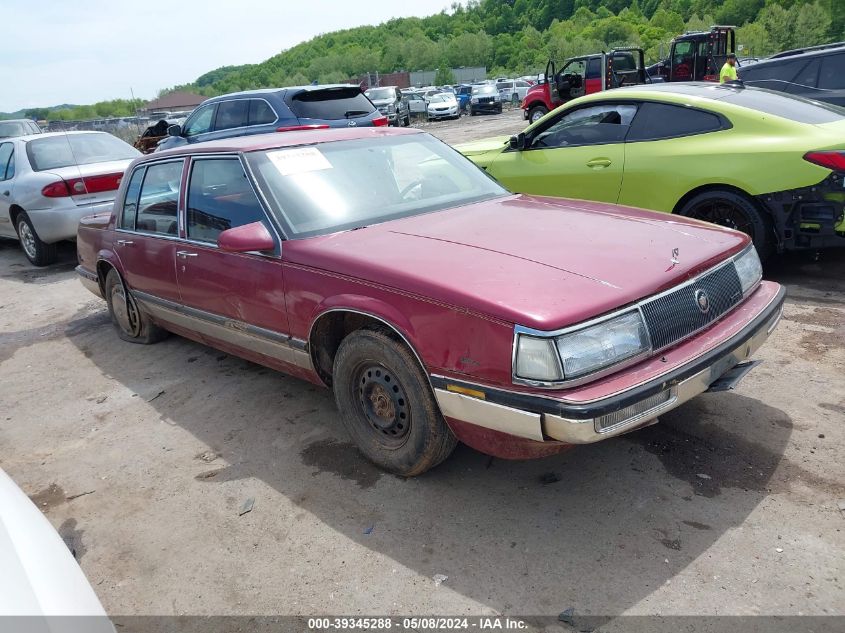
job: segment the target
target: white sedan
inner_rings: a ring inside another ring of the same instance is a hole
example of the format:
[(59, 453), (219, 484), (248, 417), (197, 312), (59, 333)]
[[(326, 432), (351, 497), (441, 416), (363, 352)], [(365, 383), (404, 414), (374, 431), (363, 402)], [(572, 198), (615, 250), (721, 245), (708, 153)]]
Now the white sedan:
[(75, 238), (80, 217), (111, 209), (115, 194), (127, 165), (141, 153), (115, 136), (102, 132), (59, 132), (0, 139), (0, 236), (19, 240), (24, 254), (36, 266), (46, 266), (56, 259), (56, 242)]
[[(77, 631), (91, 633), (115, 632), (99, 600), (67, 546), (42, 513), (4, 472), (0, 469), (0, 616), (27, 616), (23, 630)], [(90, 616), (83, 618), (58, 618), (54, 616)], [(44, 624), (43, 628), (37, 624), (42, 618)]]
[(448, 118), (460, 118), (460, 112), (459, 107), (455, 94), (444, 92), (432, 96), (429, 101), (427, 107), (427, 115), (429, 120), (436, 120)]

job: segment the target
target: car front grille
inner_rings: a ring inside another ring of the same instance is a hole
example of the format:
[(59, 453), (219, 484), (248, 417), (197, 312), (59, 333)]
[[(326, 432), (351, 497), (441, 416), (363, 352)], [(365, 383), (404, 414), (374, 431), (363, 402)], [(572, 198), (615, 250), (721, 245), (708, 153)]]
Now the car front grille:
[[(641, 304), (641, 308), (652, 343), (653, 350), (657, 351), (670, 346), (692, 335), (718, 319), (729, 311), (741, 301), (743, 295), (740, 281), (733, 262), (729, 262), (704, 275), (696, 280)], [(699, 298), (703, 292), (706, 296), (707, 310), (700, 305)]]

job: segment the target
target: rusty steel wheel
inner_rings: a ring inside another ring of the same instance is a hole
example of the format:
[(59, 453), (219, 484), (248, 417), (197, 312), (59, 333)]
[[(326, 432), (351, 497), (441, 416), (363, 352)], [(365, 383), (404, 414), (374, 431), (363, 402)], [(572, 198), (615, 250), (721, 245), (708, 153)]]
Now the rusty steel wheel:
[(140, 310), (132, 295), (126, 289), (117, 271), (111, 268), (106, 276), (104, 284), (105, 296), (112, 321), (121, 339), (130, 342), (142, 344), (151, 344), (166, 338), (167, 332), (153, 323), (149, 316)]
[(442, 417), (423, 369), (409, 348), (386, 331), (366, 329), (353, 332), (342, 341), (334, 360), (332, 378), (334, 393), (344, 426), (363, 455), (382, 468), (402, 476), (418, 475), (442, 462), (454, 449), (456, 439)]
[(402, 387), (389, 369), (380, 364), (362, 363), (357, 370), (358, 397), (363, 413), (375, 433), (375, 439), (387, 448), (395, 448), (401, 446), (407, 438), (411, 423), (407, 397)]

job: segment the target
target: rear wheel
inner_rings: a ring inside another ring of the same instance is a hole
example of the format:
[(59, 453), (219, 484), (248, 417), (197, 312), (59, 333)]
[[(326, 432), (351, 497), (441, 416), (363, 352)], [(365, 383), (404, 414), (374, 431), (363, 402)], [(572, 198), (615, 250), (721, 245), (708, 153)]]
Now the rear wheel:
[(533, 106), (529, 111), (529, 116), (528, 118), (530, 123), (533, 124), (548, 113), (548, 110), (543, 106)]
[(745, 196), (729, 190), (716, 190), (704, 192), (693, 197), (681, 208), (679, 214), (685, 216), (703, 220), (743, 232), (750, 236), (761, 260), (771, 255), (774, 249), (774, 239), (771, 220), (759, 210), (756, 204)]
[(520, 101), (518, 93), (514, 93), (511, 100), (514, 107), (518, 106)]
[(437, 465), (450, 455), (457, 442), (441, 414), (422, 368), (408, 349), (384, 332), (373, 330), (358, 330), (346, 337), (338, 349), (333, 368), (333, 389), (343, 424), (363, 455), (383, 469), (402, 476), (418, 475)]
[(16, 228), (22, 250), (27, 258), (33, 265), (41, 267), (46, 266), (55, 262), (57, 258), (57, 248), (56, 244), (50, 244), (46, 243), (40, 239), (31, 221), (25, 212), (21, 212), (16, 219)]
[(104, 285), (105, 294), (111, 319), (121, 339), (130, 342), (141, 344), (150, 344), (155, 343), (167, 337), (168, 332), (154, 324), (149, 317), (139, 309), (133, 297), (124, 286), (117, 271), (113, 267), (107, 274)]

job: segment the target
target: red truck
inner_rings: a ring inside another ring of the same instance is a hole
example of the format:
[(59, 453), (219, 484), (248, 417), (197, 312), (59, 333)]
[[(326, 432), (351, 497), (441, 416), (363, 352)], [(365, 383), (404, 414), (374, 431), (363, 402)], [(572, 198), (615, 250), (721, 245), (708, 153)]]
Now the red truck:
[(714, 25), (709, 31), (688, 32), (674, 38), (670, 45), (670, 54), (668, 58), (647, 68), (647, 72), (653, 78), (661, 78), (665, 81), (673, 82), (686, 81), (718, 81), (721, 67), (725, 62), (728, 54), (735, 53), (736, 45), (735, 27)]
[(577, 97), (627, 85), (642, 84), (650, 81), (644, 65), (644, 55), (641, 48), (618, 48), (610, 51), (567, 59), (562, 69), (558, 72), (552, 59), (548, 62), (542, 82), (530, 87), (522, 103), (523, 117), (533, 123), (550, 111)]

